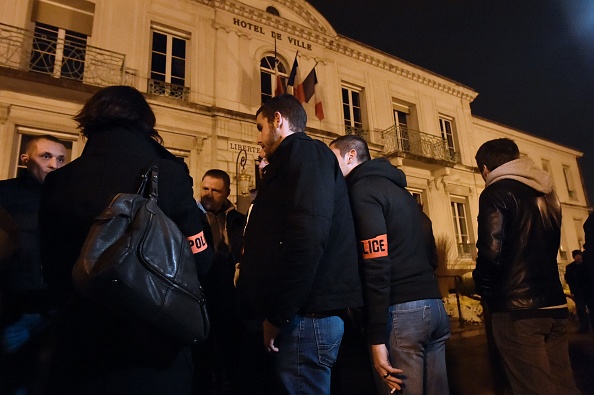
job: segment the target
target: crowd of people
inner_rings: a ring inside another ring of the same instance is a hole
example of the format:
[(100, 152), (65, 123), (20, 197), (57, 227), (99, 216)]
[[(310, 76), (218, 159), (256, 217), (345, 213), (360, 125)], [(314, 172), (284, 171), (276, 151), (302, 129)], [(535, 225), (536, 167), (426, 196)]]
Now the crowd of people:
[[(436, 256), (431, 224), (407, 189), (406, 175), (384, 158), (372, 159), (366, 141), (358, 136), (340, 136), (327, 146), (305, 134), (307, 116), (300, 102), (287, 93), (270, 99), (256, 112), (257, 143), (261, 146), (258, 189), (247, 215), (238, 212), (230, 199), (230, 175), (219, 169), (208, 170), (201, 179), (199, 199), (196, 203), (187, 166), (163, 147), (153, 112), (141, 93), (128, 86), (111, 86), (94, 94), (74, 118), (87, 142), (81, 156), (65, 166), (65, 148), (57, 138), (43, 135), (30, 140), (21, 159), (26, 168), (14, 179), (0, 182), (0, 203), (2, 222), (0, 261), (2, 299), (0, 392), (8, 394), (275, 394), (348, 394), (356, 381), (366, 381), (367, 394), (449, 395), (445, 350), (450, 328), (435, 276)], [(473, 278), (486, 306), (493, 349), (500, 357), (514, 394), (577, 394), (567, 350), (567, 306), (557, 271), (556, 257), (560, 234), (561, 211), (549, 176), (526, 158), (520, 158), (516, 144), (507, 138), (484, 143), (475, 158), (487, 185), (480, 198), (476, 269)], [(160, 166), (159, 206), (190, 240), (203, 233), (209, 247), (193, 251), (211, 320), (211, 334), (205, 343), (186, 347), (154, 330), (93, 303), (75, 292), (70, 274), (92, 222), (116, 193), (136, 191), (141, 175), (155, 162)], [(567, 278), (578, 301), (579, 264), (568, 265)], [(366, 370), (355, 377), (349, 376), (349, 366)]]

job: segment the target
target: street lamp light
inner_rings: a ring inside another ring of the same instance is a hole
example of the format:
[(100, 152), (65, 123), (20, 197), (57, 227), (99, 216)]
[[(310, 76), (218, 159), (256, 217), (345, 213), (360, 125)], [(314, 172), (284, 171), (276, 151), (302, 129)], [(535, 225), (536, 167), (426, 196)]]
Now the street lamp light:
[[(251, 175), (247, 174), (245, 171), (245, 166), (247, 162), (248, 158), (247, 152), (245, 149), (241, 149), (238, 154), (236, 161), (236, 180), (237, 202), (237, 210), (242, 213), (246, 214), (251, 203), (250, 188)], [(241, 171), (240, 173), (239, 166), (241, 166)]]

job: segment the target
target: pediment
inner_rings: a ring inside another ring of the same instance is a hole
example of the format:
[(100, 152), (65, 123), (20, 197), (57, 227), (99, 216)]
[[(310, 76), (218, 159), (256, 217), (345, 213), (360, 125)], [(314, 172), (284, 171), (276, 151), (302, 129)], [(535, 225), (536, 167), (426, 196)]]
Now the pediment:
[[(325, 18), (312, 6), (304, 0), (243, 0), (239, 1), (229, 0), (215, 0), (214, 2), (216, 7), (235, 11), (235, 13), (242, 11), (256, 19), (264, 20), (268, 20), (273, 24), (278, 23), (283, 25), (294, 24), (293, 29), (300, 30), (298, 26), (332, 37), (336, 37), (337, 33)], [(270, 7), (274, 7), (279, 13), (278, 17), (265, 11)]]

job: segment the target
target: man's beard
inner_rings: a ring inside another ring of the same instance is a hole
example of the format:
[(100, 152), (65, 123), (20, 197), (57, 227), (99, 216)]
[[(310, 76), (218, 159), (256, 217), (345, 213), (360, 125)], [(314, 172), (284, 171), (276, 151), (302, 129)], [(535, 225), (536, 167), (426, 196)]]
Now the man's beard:
[(268, 157), (274, 153), (282, 141), (282, 137), (279, 130), (274, 128), (273, 124), (270, 124), (270, 128), (271, 132), (268, 137), (263, 143), (264, 150), (266, 154), (266, 157)]

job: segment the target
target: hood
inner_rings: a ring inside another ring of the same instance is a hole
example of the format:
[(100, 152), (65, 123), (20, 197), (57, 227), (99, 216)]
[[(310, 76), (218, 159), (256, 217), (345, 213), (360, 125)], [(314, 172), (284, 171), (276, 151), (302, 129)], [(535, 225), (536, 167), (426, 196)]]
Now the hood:
[(491, 184), (504, 179), (512, 179), (520, 182), (540, 192), (547, 194), (553, 191), (553, 182), (549, 173), (537, 167), (531, 159), (527, 157), (508, 162), (498, 167), (489, 174), (486, 179), (485, 187), (487, 187)]
[(379, 176), (387, 179), (396, 185), (402, 188), (406, 187), (407, 183), (406, 180), (406, 176), (403, 171), (395, 167), (385, 158), (376, 158), (360, 164), (356, 167), (347, 175), (346, 180), (349, 186), (363, 178), (373, 176)]

